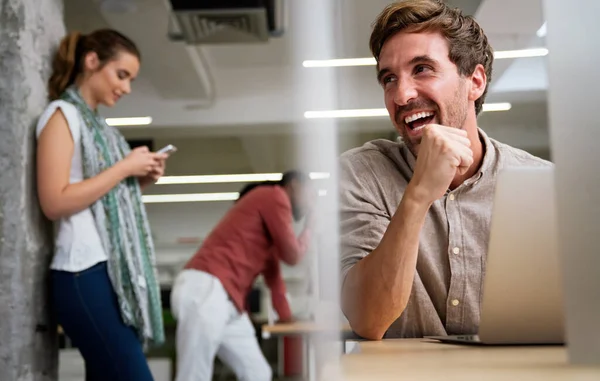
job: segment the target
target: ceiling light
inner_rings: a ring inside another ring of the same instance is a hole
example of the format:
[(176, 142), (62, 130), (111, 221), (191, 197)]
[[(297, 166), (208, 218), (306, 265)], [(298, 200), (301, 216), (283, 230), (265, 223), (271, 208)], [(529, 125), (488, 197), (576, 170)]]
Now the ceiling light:
[(544, 22), (541, 27), (540, 27), (536, 33), (537, 36), (541, 38), (546, 36), (547, 30), (547, 24), (548, 23)]
[(530, 48), (532, 49), (511, 50), (503, 51), (499, 51), (495, 52), (495, 59), (523, 58), (538, 57), (546, 56), (549, 52), (547, 48)]
[[(350, 58), (340, 59), (318, 60), (307, 60), (303, 61), (303, 66), (308, 68), (329, 67), (367, 66), (374, 66), (378, 62), (372, 57), (368, 58)], [(531, 49), (510, 50), (502, 51), (497, 51), (493, 54), (495, 59), (522, 58), (544, 56), (548, 54), (548, 50), (545, 48), (533, 48)], [(543, 32), (545, 36), (545, 23), (538, 33), (543, 29)]]
[(310, 174), (309, 172), (309, 177), (313, 180), (327, 179), (330, 178), (330, 173), (324, 172), (311, 172)]
[(321, 118), (344, 118), (363, 117), (367, 117), (388, 116), (388, 111), (384, 108), (379, 108), (375, 109), (357, 109), (335, 110), (313, 111), (306, 111), (303, 116), (308, 119)]
[[(239, 196), (239, 192), (221, 192), (219, 193), (201, 193), (179, 194), (167, 194), (145, 195), (142, 196), (142, 201), (147, 204), (152, 203), (170, 203), (193, 202), (205, 202), (228, 201), (233, 201), (237, 200)], [(322, 189), (317, 191), (319, 196), (326, 196), (327, 191)]]
[[(304, 113), (304, 117), (308, 119), (333, 118), (343, 118), (366, 117), (388, 117), (389, 115), (385, 108), (379, 108), (375, 109), (358, 109), (336, 110), (312, 111), (308, 111)], [(501, 103), (485, 103), (482, 108), (482, 112), (499, 111), (506, 111), (511, 109), (511, 104), (506, 102)]]
[(303, 62), (303, 67), (334, 67), (357, 66), (371, 66), (376, 64), (376, 60), (373, 58), (352, 58), (348, 59), (343, 59), (321, 60), (307, 60)]
[(171, 194), (149, 195), (143, 195), (141, 200), (145, 203), (164, 203), (187, 202), (197, 202), (220, 201), (229, 201), (236, 200), (239, 196), (239, 192), (224, 192), (220, 193), (206, 193), (184, 194)]
[(511, 109), (511, 103), (505, 102), (501, 102), (499, 103), (484, 103), (482, 107), (482, 112), (505, 111), (507, 111)]
[(105, 120), (108, 125), (113, 126), (123, 126), (144, 125), (148, 125), (152, 123), (152, 117), (127, 117), (125, 118), (106, 118)]
[[(158, 185), (173, 184), (196, 184), (219, 183), (261, 182), (262, 181), (279, 181), (282, 177), (282, 173), (262, 173), (257, 174), (234, 174), (212, 175), (171, 176), (162, 176), (156, 184)], [(330, 178), (330, 174), (325, 172), (310, 172), (309, 177), (314, 180)]]

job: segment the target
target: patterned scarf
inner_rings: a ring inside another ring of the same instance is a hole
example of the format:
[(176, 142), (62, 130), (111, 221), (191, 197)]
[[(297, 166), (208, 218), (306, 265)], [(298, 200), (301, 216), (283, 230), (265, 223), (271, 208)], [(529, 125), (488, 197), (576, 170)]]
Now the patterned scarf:
[[(134, 327), (140, 340), (145, 346), (164, 344), (164, 327), (162, 317), (162, 308), (155, 264), (154, 248), (140, 187), (137, 178), (129, 177), (121, 182), (103, 197), (90, 206), (103, 247), (108, 256), (108, 272), (114, 290), (117, 296), (121, 315), (126, 325)], [(89, 108), (75, 87), (69, 87), (60, 98), (75, 106), (79, 112), (81, 125), (81, 141), (84, 179), (92, 178), (129, 155), (130, 147), (118, 130), (107, 125), (103, 118)]]

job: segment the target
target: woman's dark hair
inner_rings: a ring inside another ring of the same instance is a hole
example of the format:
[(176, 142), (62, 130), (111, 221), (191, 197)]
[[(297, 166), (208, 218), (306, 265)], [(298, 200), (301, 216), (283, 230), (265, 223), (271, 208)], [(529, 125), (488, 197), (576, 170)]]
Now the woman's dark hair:
[(75, 81), (77, 77), (83, 70), (85, 57), (88, 53), (93, 52), (97, 54), (101, 67), (114, 58), (121, 52), (126, 52), (135, 56), (141, 61), (141, 55), (135, 43), (121, 33), (111, 29), (101, 29), (95, 31), (88, 35), (84, 35), (76, 31), (70, 33), (62, 39), (53, 59), (52, 66), (52, 73), (48, 83), (48, 91), (50, 100), (55, 100)]
[(251, 183), (246, 185), (240, 190), (238, 200), (255, 188), (262, 186), (272, 186), (274, 185), (285, 186), (293, 180), (297, 180), (302, 183), (304, 183), (308, 180), (308, 176), (304, 173), (300, 171), (295, 170), (291, 170), (284, 173), (281, 180), (277, 181), (267, 181), (255, 183)]

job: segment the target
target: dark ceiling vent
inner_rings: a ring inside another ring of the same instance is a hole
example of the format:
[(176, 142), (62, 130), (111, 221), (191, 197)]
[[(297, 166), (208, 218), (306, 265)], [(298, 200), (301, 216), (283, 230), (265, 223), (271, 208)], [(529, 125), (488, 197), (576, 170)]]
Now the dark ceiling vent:
[(172, 39), (185, 41), (189, 44), (212, 44), (235, 43), (266, 42), (269, 38), (282, 36), (284, 29), (284, 0), (169, 0), (172, 8), (176, 31), (171, 31), (169, 34)]

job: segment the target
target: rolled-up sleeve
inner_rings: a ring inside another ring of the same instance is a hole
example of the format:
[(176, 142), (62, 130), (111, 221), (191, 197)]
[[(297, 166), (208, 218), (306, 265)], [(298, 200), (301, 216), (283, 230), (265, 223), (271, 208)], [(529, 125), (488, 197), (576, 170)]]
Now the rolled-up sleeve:
[(380, 181), (376, 176), (365, 158), (357, 155), (345, 154), (340, 158), (340, 245), (341, 249), (340, 256), (341, 262), (340, 266), (341, 272), (340, 278), (342, 286), (348, 272), (355, 264), (373, 251), (379, 244), (390, 222), (391, 217), (386, 207)]

